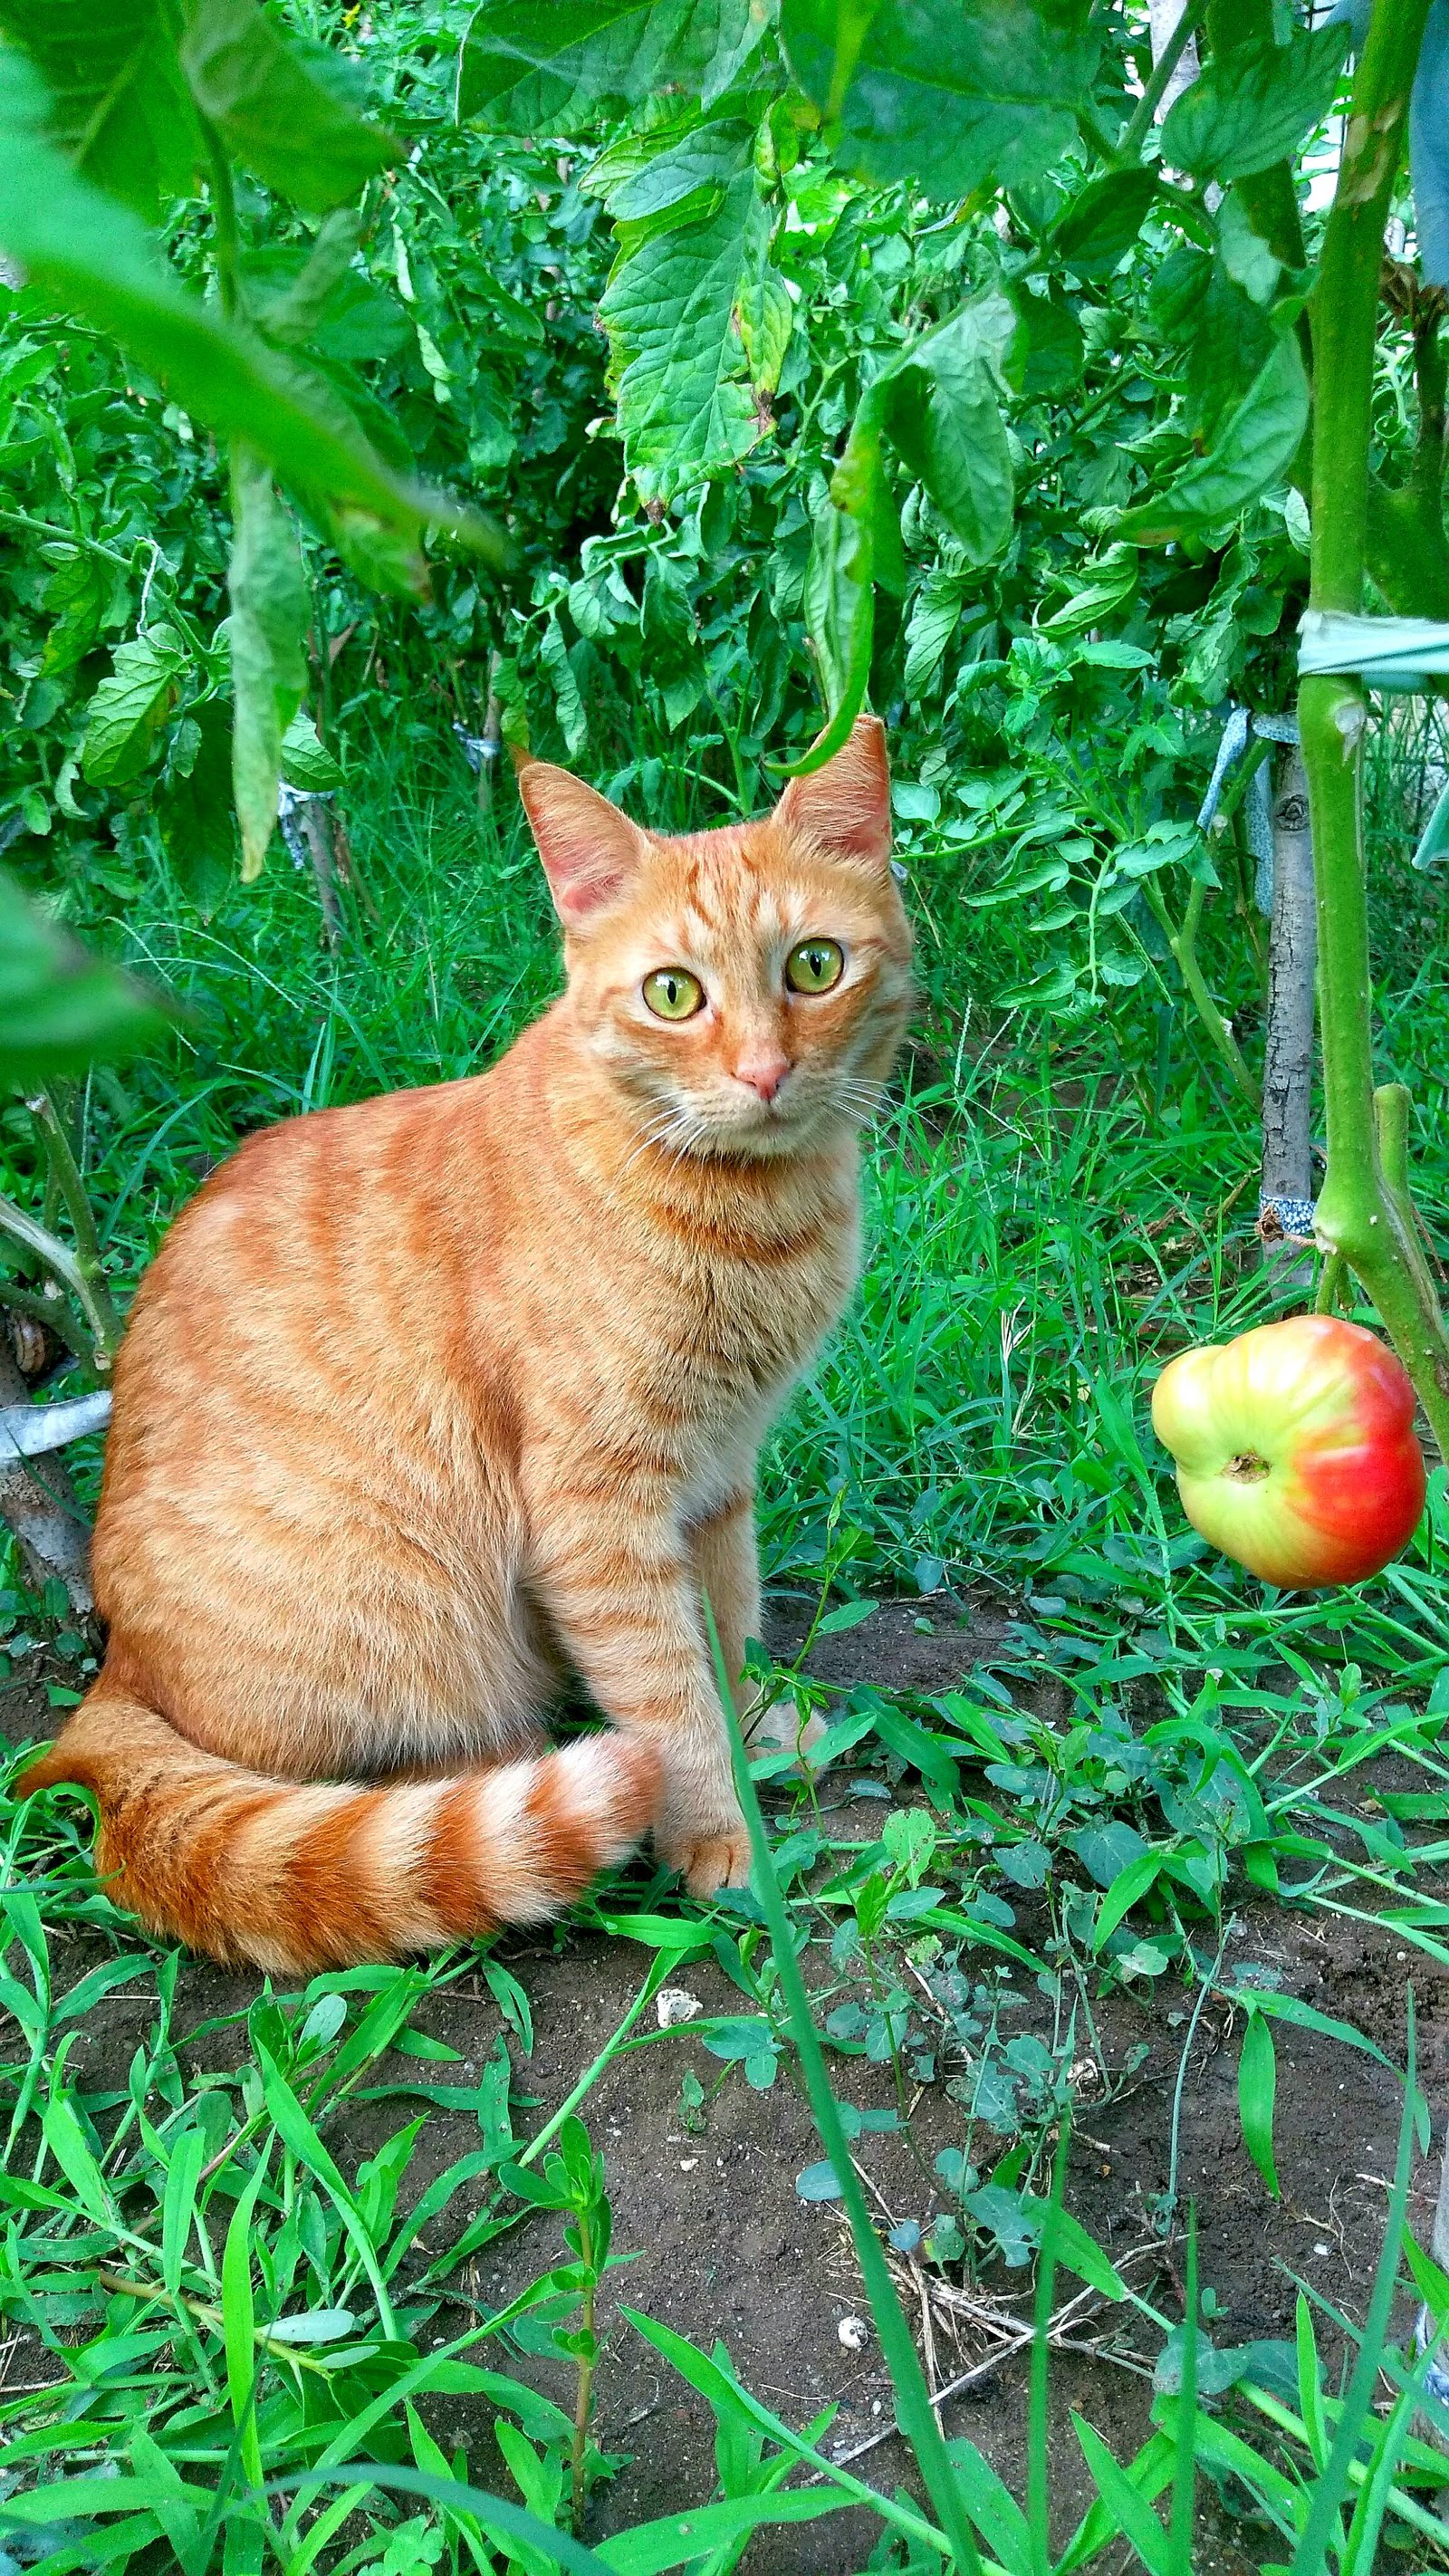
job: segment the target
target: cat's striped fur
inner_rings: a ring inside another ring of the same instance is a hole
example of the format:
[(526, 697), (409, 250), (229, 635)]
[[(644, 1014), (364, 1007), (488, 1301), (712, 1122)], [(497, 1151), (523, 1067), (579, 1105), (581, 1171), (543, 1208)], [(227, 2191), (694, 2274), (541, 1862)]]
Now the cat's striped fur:
[[(658, 1849), (701, 1892), (743, 1877), (747, 1852), (699, 1607), (707, 1589), (733, 1670), (759, 1617), (751, 1503), (755, 1458), (768, 1419), (848, 1297), (857, 1258), (857, 1135), (890, 1066), (909, 1004), (909, 934), (889, 865), (888, 779), (881, 727), (863, 718), (844, 750), (758, 822), (671, 841), (645, 834), (567, 773), (533, 762), (521, 787), (566, 935), (567, 991), (486, 1076), (310, 1115), (251, 1138), (176, 1221), (142, 1285), (121, 1351), (93, 1568), (110, 1639), (101, 1676), (26, 1784), (82, 1783), (99, 1801), (98, 1863), (118, 1902), (200, 1950), (280, 1972), (405, 1954), (554, 1912), (653, 1828)], [(551, 1752), (540, 1723), (570, 1673), (580, 1675), (613, 1729)], [(828, 994), (787, 992), (783, 959), (805, 937), (838, 941), (847, 969)], [(699, 977), (707, 1007), (682, 1023), (650, 1016), (643, 980), (671, 964)]]

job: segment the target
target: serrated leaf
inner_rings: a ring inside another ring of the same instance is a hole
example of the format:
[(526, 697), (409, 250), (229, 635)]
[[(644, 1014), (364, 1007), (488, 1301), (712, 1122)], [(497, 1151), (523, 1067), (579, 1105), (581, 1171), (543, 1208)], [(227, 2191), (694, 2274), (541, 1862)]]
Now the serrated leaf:
[(1341, 21), (1292, 38), (1282, 47), (1267, 39), (1243, 42), (1212, 58), (1172, 106), (1162, 128), (1162, 154), (1166, 163), (1224, 183), (1261, 172), (1294, 154), (1306, 131), (1323, 121), (1331, 107), (1350, 31)]
[(112, 672), (99, 684), (89, 704), (82, 754), (83, 775), (93, 784), (122, 785), (138, 776), (147, 763), (158, 731), (170, 709), (185, 656), (173, 630), (156, 627), (116, 648)]
[(748, 0), (484, 0), (471, 21), (459, 57), (457, 116), (526, 135), (573, 132), (589, 121), (605, 100), (631, 105), (672, 86), (696, 94), (707, 107), (730, 87), (761, 40), (766, 16)]
[(1078, 107), (1086, 105), (1100, 41), (1073, 0), (887, 0), (864, 11), (852, 0), (782, 0), (781, 36), (793, 74), (822, 114), (839, 119), (839, 149), (855, 169), (876, 181), (912, 180), (933, 196), (952, 201), (990, 182), (1009, 188), (1046, 170), (1074, 142)]
[(281, 774), (291, 786), (311, 794), (335, 792), (344, 785), (344, 775), (337, 761), (322, 743), (312, 718), (298, 712), (287, 725), (280, 744)]
[(404, 146), (362, 116), (350, 95), (356, 75), (345, 59), (289, 36), (257, 0), (195, 0), (181, 47), (182, 64), (196, 105), (220, 134), (230, 153), (266, 185), (310, 212), (322, 213), (356, 196), (369, 178), (403, 156)]
[(642, 164), (631, 168), (603, 193), (610, 214), (619, 225), (647, 221), (682, 203), (702, 187), (724, 188), (751, 164), (755, 129), (742, 121), (724, 119), (701, 125)]
[(763, 251), (758, 265), (742, 284), (736, 313), (752, 386), (758, 394), (773, 395), (777, 389), (793, 332), (794, 307), (783, 276), (771, 266)]
[(1193, 533), (1223, 529), (1285, 473), (1299, 447), (1308, 419), (1309, 391), (1295, 335), (1285, 332), (1263, 369), (1223, 422), (1211, 453), (1187, 466), (1161, 495), (1126, 512), (1118, 524), (1121, 539), (1137, 544), (1163, 544)]
[(742, 375), (745, 352), (735, 323), (736, 305), (751, 257), (758, 259), (766, 221), (752, 173), (745, 171), (730, 184), (705, 218), (652, 235), (617, 266), (599, 306), (600, 318), (608, 332), (617, 376), (618, 419), (628, 468), (645, 499), (664, 500), (737, 462), (759, 438), (761, 426)]

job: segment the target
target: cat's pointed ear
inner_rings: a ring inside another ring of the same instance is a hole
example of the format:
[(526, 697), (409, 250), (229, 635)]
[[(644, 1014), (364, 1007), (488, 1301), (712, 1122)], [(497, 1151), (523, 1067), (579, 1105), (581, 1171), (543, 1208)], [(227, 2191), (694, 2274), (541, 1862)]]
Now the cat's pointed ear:
[(788, 783), (775, 811), (779, 825), (824, 848), (884, 866), (889, 861), (891, 846), (890, 784), (885, 729), (878, 716), (858, 716), (844, 745), (821, 767)]
[(530, 761), (519, 769), (519, 789), (560, 920), (567, 931), (577, 932), (626, 892), (638, 871), (648, 846), (644, 834), (606, 798), (567, 771), (546, 762)]

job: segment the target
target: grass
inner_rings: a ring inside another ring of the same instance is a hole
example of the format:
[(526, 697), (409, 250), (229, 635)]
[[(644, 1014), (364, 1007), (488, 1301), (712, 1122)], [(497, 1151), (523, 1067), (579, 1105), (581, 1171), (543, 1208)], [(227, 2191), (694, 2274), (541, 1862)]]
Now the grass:
[[(1088, 2056), (1109, 2101), (1134, 2079), (1107, 2026), (1123, 1996), (1182, 2029), (1157, 2230), (1166, 2244), (1190, 2226), (1177, 2149), (1204, 2008), (1237, 2014), (1244, 2137), (1272, 2196), (1276, 2049), (1305, 2024), (1356, 2064), (1385, 2052), (1352, 2023), (1225, 1966), (1241, 1909), (1390, 1927), (1406, 1953), (1449, 1964), (1432, 1876), (1448, 1852), (1449, 1502), (1437, 1467), (1425, 1526), (1401, 1564), (1358, 1592), (1278, 1598), (1211, 1555), (1187, 1529), (1145, 1422), (1150, 1377), (1170, 1349), (1232, 1332), (1295, 1299), (1257, 1261), (1251, 1136), (1185, 1018), (999, 1028), (982, 1000), (1011, 979), (1010, 930), (932, 900), (923, 961), (932, 1002), (869, 1160), (870, 1251), (858, 1306), (780, 1425), (765, 1464), (762, 1537), (775, 1586), (826, 1634), (867, 1627), (881, 1594), (914, 1596), (935, 1624), (975, 1611), (989, 1639), (960, 1686), (931, 1694), (773, 1672), (825, 1715), (853, 1773), (882, 1791), (877, 1839), (843, 1833), (827, 1797), (776, 1781), (757, 1838), (757, 1902), (694, 1908), (641, 1869), (600, 1890), (579, 1920), (641, 1960), (637, 2000), (550, 2118), (529, 2125), (530, 2001), (512, 1968), (484, 1953), (498, 2036), (485, 2065), (463, 2076), (427, 2020), (480, 1955), (326, 1977), (196, 2014), (175, 1953), (141, 1939), (95, 1884), (76, 1802), (3, 1807), (4, 2211), (1, 2545), (48, 2568), (347, 2569), (745, 2566), (754, 2531), (865, 2504), (880, 2525), (872, 2567), (1040, 2570), (1135, 2559), (1164, 2576), (1191, 2565), (1194, 2469), (1251, 2514), (1265, 2563), (1365, 2576), (1385, 2529), (1440, 2564), (1439, 2455), (1414, 2429), (1421, 2371), (1390, 2335), (1418, 2095), (1410, 2057), (1383, 2269), (1366, 2326), (1301, 2303), (1296, 2343), (1223, 2379), (1195, 2301), (1148, 2296), (1071, 2212), (1072, 2070)], [(541, 882), (511, 820), (480, 825), (444, 745), (410, 724), (372, 751), (352, 807), (365, 909), (338, 960), (318, 951), (312, 890), (278, 860), (266, 889), (200, 922), (158, 873), (124, 933), (184, 1006), (174, 1056), (93, 1080), (73, 1126), (121, 1302), (175, 1209), (242, 1131), (291, 1111), (478, 1068), (542, 1005), (558, 971)], [(891, 2493), (831, 2457), (829, 2411), (796, 2425), (658, 2318), (624, 2312), (716, 2419), (719, 2493), (622, 2531), (596, 2429), (599, 2294), (611, 2269), (609, 2175), (588, 2132), (595, 2086), (623, 2056), (662, 2045), (683, 2055), (683, 2116), (701, 2126), (721, 2085), (809, 2084), (826, 2150), (800, 2187), (824, 2198), (842, 2187), (925, 2488)], [(890, 2252), (952, 2290), (1036, 2276), (1039, 2331), (1024, 2494), (921, 2408), (887, 2261), (853, 2182), (882, 2143), (915, 2158), (914, 2206)], [(1386, 872), (1384, 1065), (1417, 1087), (1424, 1205), (1443, 1201), (1448, 1006), (1432, 888), (1394, 873), (1411, 800), (1395, 773), (1373, 786)], [(1084, 2426), (1081, 2453), (1097, 2502), (1064, 2534), (1045, 2427), (1049, 2329), (1083, 2288), (1158, 2356), (1152, 2430), (1125, 2466)], [(726, 1964), (737, 2008), (657, 2029), (654, 1992), (708, 1956)], [(479, 2253), (520, 2231), (534, 2274), (492, 2311), (472, 2287)], [(18, 1105), (3, 1127), (12, 1188), (38, 1208), (44, 1184), (36, 1133)], [(10, 1652), (22, 1677), (54, 1624), (12, 1584)], [(430, 2126), (463, 2110), (477, 2142), (433, 2172)], [(93, 2079), (81, 2036), (132, 2012), (135, 2048), (100, 2047)], [(62, 1638), (52, 1697), (81, 1679), (80, 1640)], [(444, 2434), (464, 2406), (486, 2471)], [(879, 2105), (830, 2104), (878, 2067)], [(1428, 2265), (1418, 2288), (1442, 2314), (1449, 2290)]]

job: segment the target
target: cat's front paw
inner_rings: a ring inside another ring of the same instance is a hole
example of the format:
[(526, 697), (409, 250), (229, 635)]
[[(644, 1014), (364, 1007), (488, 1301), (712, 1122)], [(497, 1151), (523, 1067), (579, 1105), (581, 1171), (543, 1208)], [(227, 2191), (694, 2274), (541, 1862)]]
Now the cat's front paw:
[(661, 1856), (683, 1876), (688, 1892), (699, 1899), (712, 1895), (724, 1887), (741, 1887), (748, 1884), (750, 1865), (749, 1838), (742, 1817), (736, 1823), (717, 1827), (693, 1836), (686, 1834), (671, 1836)]

